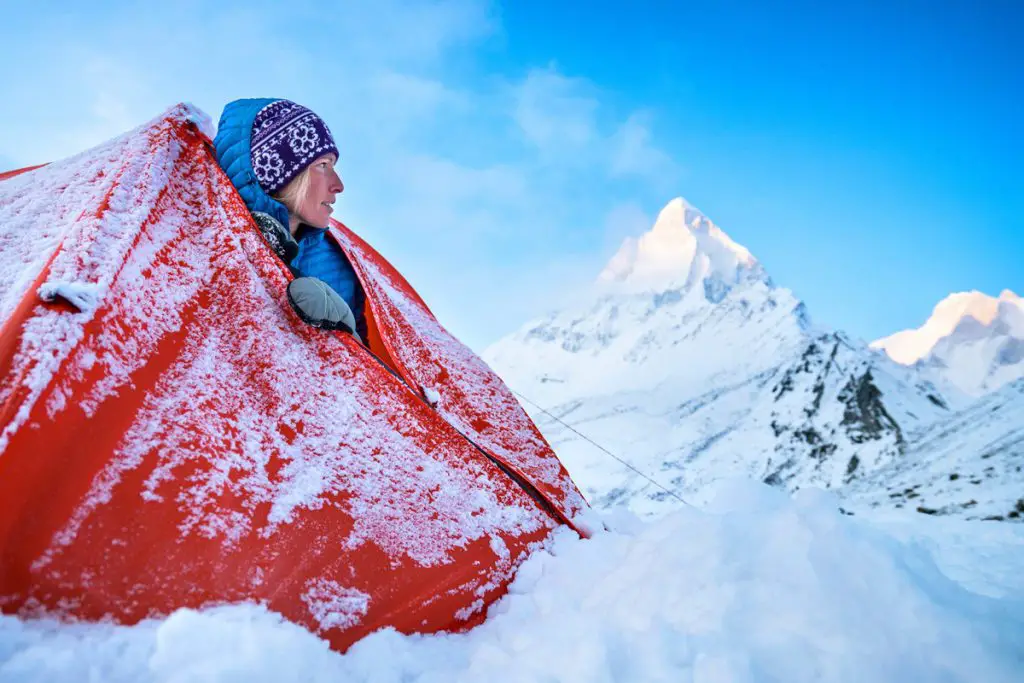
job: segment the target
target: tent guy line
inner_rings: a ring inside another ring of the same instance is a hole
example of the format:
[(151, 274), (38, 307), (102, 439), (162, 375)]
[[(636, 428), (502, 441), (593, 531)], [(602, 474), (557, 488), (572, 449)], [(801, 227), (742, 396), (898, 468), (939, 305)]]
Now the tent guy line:
[(513, 393), (529, 403), (549, 417), (568, 429), (606, 454), (619, 462), (655, 486), (664, 491), (677, 500), (690, 507), (694, 506), (669, 489), (635, 467), (622, 458), (616, 455), (589, 437), (579, 431), (527, 397), (514, 389), (510, 388)]

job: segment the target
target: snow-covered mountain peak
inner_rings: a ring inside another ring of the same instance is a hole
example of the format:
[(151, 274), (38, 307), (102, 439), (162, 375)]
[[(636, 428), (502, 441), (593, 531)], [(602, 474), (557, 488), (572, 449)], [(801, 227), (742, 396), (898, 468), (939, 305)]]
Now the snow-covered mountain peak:
[(678, 230), (683, 225), (690, 225), (699, 223), (703, 221), (708, 221), (707, 217), (698, 209), (682, 197), (677, 197), (669, 202), (660, 212), (652, 231)]
[(964, 319), (970, 317), (984, 325), (990, 325), (997, 315), (1000, 300), (975, 290), (970, 292), (955, 293), (946, 298), (935, 307), (930, 322), (937, 328), (943, 330), (947, 334), (956, 329)]
[(1007, 288), (996, 298), (977, 291), (953, 293), (937, 304), (928, 320), (919, 328), (902, 331), (871, 343), (872, 348), (884, 350), (893, 360), (906, 365), (923, 363), (937, 369), (963, 391), (978, 396), (1024, 375), (1024, 300)]
[[(482, 356), (523, 399), (527, 409), (595, 507), (628, 506), (647, 515), (678, 505), (675, 494), (698, 498), (716, 479), (743, 475), (792, 490), (813, 486), (833, 488), (849, 500), (896, 507), (918, 506), (922, 513), (1005, 518), (1024, 515), (1020, 494), (1021, 414), (1024, 365), (1024, 331), (1024, 303), (1009, 289), (996, 298), (977, 292), (956, 293), (939, 304), (923, 330), (935, 339), (933, 354), (920, 362), (904, 366), (839, 332), (811, 324), (803, 304), (786, 287), (774, 287), (752, 255), (681, 198), (665, 206), (652, 230), (625, 244), (602, 277), (610, 287), (596, 287), (573, 305), (532, 321), (487, 349)], [(978, 377), (986, 390), (1011, 383), (972, 409)], [(986, 498), (975, 488), (990, 480), (1006, 482)], [(893, 491), (889, 479), (901, 482)]]
[(747, 249), (733, 240), (701, 212), (679, 196), (669, 202), (661, 211), (652, 229), (638, 238), (628, 237), (598, 278), (600, 283), (621, 286), (627, 289), (647, 291), (662, 291), (680, 286), (688, 288), (702, 281), (718, 283), (727, 287), (750, 275), (763, 279), (763, 272), (758, 262)]
[[(495, 343), (484, 352), (485, 361), (511, 376), (523, 374), (522, 386), (531, 388), (532, 396), (552, 405), (580, 398), (626, 391), (652, 391), (664, 383), (700, 386), (714, 376), (716, 382), (739, 381), (770, 368), (802, 349), (812, 325), (802, 303), (787, 289), (774, 286), (750, 251), (733, 241), (706, 216), (680, 197), (663, 207), (652, 229), (637, 238), (628, 238), (593, 286), (572, 304), (525, 324), (519, 331)], [(714, 357), (715, 362), (691, 363), (693, 357)]]
[(977, 329), (978, 325), (989, 327), (1007, 317), (1014, 315), (1013, 308), (1024, 308), (1021, 297), (1007, 288), (996, 298), (977, 291), (953, 293), (937, 304), (928, 320), (920, 328), (902, 331), (873, 343), (872, 347), (884, 349), (895, 361), (905, 364), (911, 364), (928, 356), (939, 340), (952, 334), (957, 330)]

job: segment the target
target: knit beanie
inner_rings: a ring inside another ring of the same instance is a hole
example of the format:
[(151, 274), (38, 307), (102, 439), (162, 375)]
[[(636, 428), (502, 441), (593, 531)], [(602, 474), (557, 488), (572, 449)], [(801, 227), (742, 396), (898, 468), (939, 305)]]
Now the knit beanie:
[(313, 161), (327, 153), (332, 153), (337, 157), (338, 151), (327, 125), (312, 111), (289, 100), (277, 100), (260, 110), (254, 120), (251, 135), (251, 162), (259, 184), (267, 194), (272, 195), (276, 193), (309, 166)]

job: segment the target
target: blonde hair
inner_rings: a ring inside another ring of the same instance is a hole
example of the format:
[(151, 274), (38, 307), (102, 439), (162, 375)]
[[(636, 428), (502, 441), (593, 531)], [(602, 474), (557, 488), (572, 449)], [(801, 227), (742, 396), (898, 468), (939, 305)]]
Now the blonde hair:
[(310, 181), (309, 173), (311, 166), (307, 166), (301, 173), (294, 178), (275, 195), (272, 198), (284, 204), (290, 214), (298, 215), (297, 210), (304, 200), (309, 191)]

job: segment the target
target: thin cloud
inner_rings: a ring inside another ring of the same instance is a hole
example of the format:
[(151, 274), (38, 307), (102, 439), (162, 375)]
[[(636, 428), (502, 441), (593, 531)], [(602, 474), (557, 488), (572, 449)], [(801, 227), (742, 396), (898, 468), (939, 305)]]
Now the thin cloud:
[(667, 153), (653, 144), (650, 124), (651, 116), (648, 112), (636, 112), (620, 125), (612, 137), (610, 172), (613, 177), (630, 176), (638, 176), (657, 183), (661, 186), (675, 184), (680, 174), (680, 168)]
[[(604, 232), (607, 213), (619, 203), (664, 196), (664, 191), (645, 187), (672, 174), (665, 154), (657, 148), (649, 120), (639, 115), (617, 120), (596, 84), (548, 66), (513, 75), (475, 72), (464, 65), (501, 38), (502, 27), (490, 2), (356, 1), (333, 13), (318, 2), (289, 2), (287, 21), (302, 25), (302, 32), (281, 31), (280, 6), (261, 0), (243, 3), (203, 3), (71, 9), (58, 17), (21, 17), (17, 36), (3, 37), (0, 55), (24, 65), (7, 73), (0, 95), (17, 105), (0, 110), (0, 153), (19, 165), (60, 158), (80, 151), (150, 119), (178, 101), (192, 101), (217, 120), (224, 103), (239, 97), (279, 96), (297, 100), (323, 115), (338, 140), (346, 189), (336, 213), (394, 261), (456, 333), (480, 347), (544, 308), (551, 291), (592, 279), (606, 253)], [(639, 183), (626, 188), (622, 176)]]
[(546, 156), (556, 156), (562, 153), (574, 153), (580, 148), (593, 142), (598, 135), (596, 117), (599, 101), (585, 93), (592, 87), (584, 80), (570, 78), (559, 73), (552, 65), (547, 68), (531, 70), (516, 89), (514, 117), (526, 140), (533, 144)]

